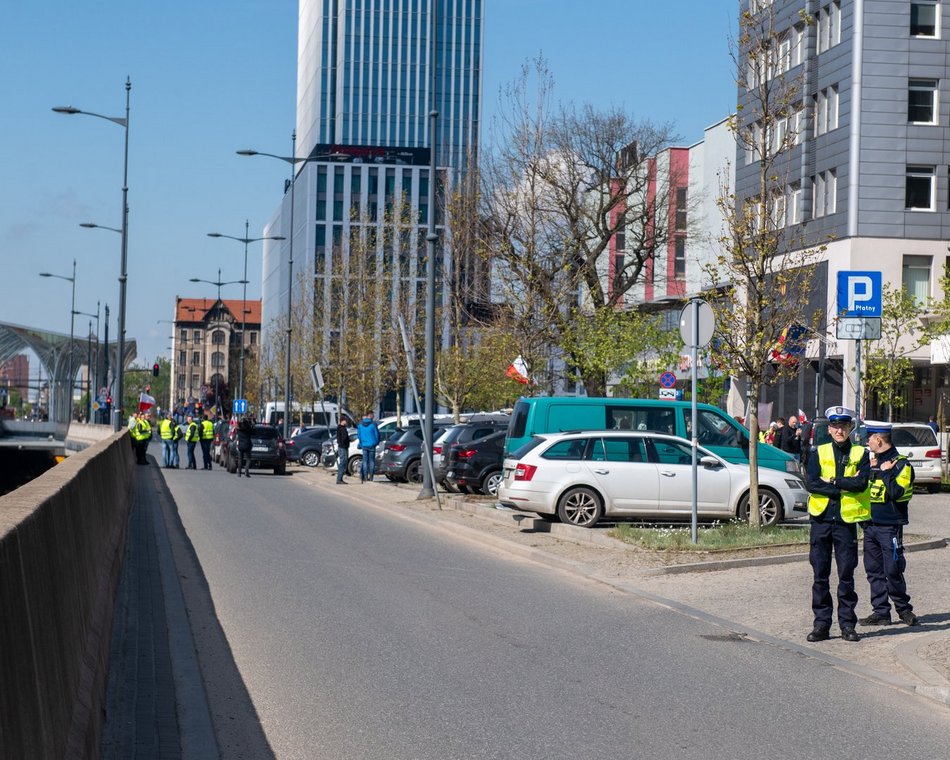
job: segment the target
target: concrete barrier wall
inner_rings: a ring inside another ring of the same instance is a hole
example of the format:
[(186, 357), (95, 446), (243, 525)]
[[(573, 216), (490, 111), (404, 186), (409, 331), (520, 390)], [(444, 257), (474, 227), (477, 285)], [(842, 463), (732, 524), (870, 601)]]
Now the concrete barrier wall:
[(69, 427), (65, 437), (65, 448), (67, 455), (83, 450), (93, 444), (112, 436), (113, 432), (111, 425), (92, 424), (72, 422)]
[(88, 758), (99, 757), (114, 598), (123, 554), (132, 495), (134, 460), (126, 431), (121, 431), (67, 459), (37, 479), (0, 499), (0, 758)]

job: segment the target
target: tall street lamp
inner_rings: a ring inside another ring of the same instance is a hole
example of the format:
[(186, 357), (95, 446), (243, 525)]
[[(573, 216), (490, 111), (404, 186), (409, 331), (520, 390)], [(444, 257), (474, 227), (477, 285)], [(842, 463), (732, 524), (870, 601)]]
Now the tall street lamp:
[(286, 350), (285, 387), (285, 405), (283, 423), (283, 435), (285, 439), (289, 437), (291, 409), (291, 352), (292, 318), (293, 262), (294, 224), (296, 164), (330, 160), (348, 160), (351, 156), (340, 152), (328, 154), (300, 157), (296, 157), (296, 132), (292, 136), (292, 156), (284, 156), (247, 149), (237, 151), (237, 155), (248, 156), (265, 156), (273, 158), (289, 163), (292, 167), (290, 213), (290, 232), (289, 239)]
[[(233, 284), (244, 284), (246, 293), (246, 288), (247, 280), (229, 281), (221, 281), (221, 270), (219, 267), (218, 272), (218, 278), (215, 282), (199, 278), (190, 278), (190, 282), (199, 283), (197, 282), (205, 283), (217, 286), (217, 300), (220, 301), (221, 296), (220, 291), (222, 286)], [(215, 380), (215, 407), (220, 414), (219, 384), (218, 379), (220, 375), (220, 368), (212, 368), (216, 370), (214, 374)], [(212, 351), (212, 358), (214, 354)]]
[(206, 234), (211, 238), (225, 238), (244, 243), (244, 285), (242, 301), (242, 318), (240, 364), (239, 377), (239, 391), (238, 398), (244, 399), (244, 360), (245, 348), (244, 344), (246, 331), (246, 315), (247, 311), (246, 304), (247, 266), (248, 247), (249, 243), (267, 240), (281, 241), (287, 239), (281, 236), (267, 236), (256, 238), (249, 238), (249, 221), (245, 220), (245, 234), (243, 238), (215, 232)]
[[(69, 407), (66, 422), (71, 421), (72, 413), (73, 369), (73, 347), (74, 329), (75, 299), (76, 259), (73, 260), (72, 277), (45, 272), (38, 274), (42, 277), (62, 279), (71, 283), (71, 289), (72, 293), (71, 300), (70, 334), (69, 347), (69, 373), (68, 396), (67, 402)], [(54, 417), (58, 413), (59, 409), (54, 409)]]
[[(87, 339), (87, 385), (88, 397), (87, 422), (92, 422), (92, 410), (93, 368), (91, 348), (91, 341)], [(95, 365), (98, 369), (99, 359), (99, 324), (100, 302), (97, 301), (97, 310), (96, 314), (73, 310), (73, 315), (80, 315), (90, 317), (89, 328), (89, 333), (92, 334), (92, 326), (91, 319), (95, 317), (96, 323), (96, 350)]]
[(120, 429), (124, 402), (124, 384), (123, 375), (124, 371), (127, 265), (128, 235), (128, 162), (131, 81), (128, 77), (125, 84), (126, 96), (125, 117), (113, 117), (83, 110), (70, 106), (53, 107), (52, 111), (68, 115), (82, 114), (104, 119), (120, 126), (124, 129), (124, 164), (122, 194), (121, 254), (119, 282), (120, 288), (120, 297), (118, 323), (118, 347), (117, 402), (113, 408), (113, 428), (116, 432)]

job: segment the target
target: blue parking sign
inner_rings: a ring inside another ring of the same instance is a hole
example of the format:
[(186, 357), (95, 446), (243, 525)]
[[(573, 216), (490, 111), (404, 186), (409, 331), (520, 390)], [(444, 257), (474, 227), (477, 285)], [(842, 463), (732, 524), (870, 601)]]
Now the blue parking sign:
[(842, 317), (865, 317), (880, 318), (882, 314), (882, 273), (878, 271), (839, 271), (837, 283), (837, 316)]

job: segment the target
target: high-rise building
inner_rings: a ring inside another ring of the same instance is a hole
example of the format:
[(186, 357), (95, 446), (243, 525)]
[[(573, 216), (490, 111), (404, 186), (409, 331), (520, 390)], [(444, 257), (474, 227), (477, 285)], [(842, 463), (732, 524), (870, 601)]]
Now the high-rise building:
[[(349, 255), (349, 243), (356, 229), (367, 231), (393, 278), (393, 289), (419, 304), (416, 310), (421, 314), (426, 251), (431, 107), (439, 111), (435, 138), (438, 172), (437, 193), (445, 193), (465, 172), (479, 141), (483, 0), (299, 0), (297, 118), (294, 156), (308, 160), (296, 162), (294, 185), (287, 181), (283, 201), (263, 233), (287, 238), (264, 246), (262, 279), (262, 316), (265, 341), (282, 344), (290, 278), (289, 265), (292, 244), (294, 282), (315, 283), (311, 307), (324, 324), (318, 331), (328, 347), (341, 333), (331, 307), (331, 275)], [(436, 258), (439, 273), (452, 265), (440, 215), (436, 222), (440, 237)], [(392, 219), (394, 205), (401, 196), (408, 212), (398, 230)], [(291, 198), (295, 206), (291, 231)], [(437, 298), (448, 297), (440, 286)], [(302, 302), (295, 291), (292, 303)]]
[[(902, 287), (921, 302), (943, 295), (938, 284), (948, 263), (947, 232), (950, 227), (948, 113), (942, 91), (950, 91), (950, 49), (947, 2), (939, 0), (741, 0), (739, 11), (774, 15), (774, 51), (758, 76), (792, 78), (801, 83), (801, 99), (770, 127), (768, 138), (790, 142), (787, 188), (775, 200), (776, 216), (794, 239), (803, 236), (808, 245), (825, 245), (816, 285), (826, 317), (827, 337), (810, 345), (811, 362), (800, 381), (784, 388), (785, 396), (774, 399), (783, 410), (822, 408), (827, 404), (855, 402), (854, 373), (856, 340), (836, 338), (837, 276), (840, 271), (881, 271), (883, 282)], [(936, 413), (942, 396), (950, 402), (950, 371), (936, 344), (914, 351), (915, 380), (907, 390), (909, 403), (897, 414), (908, 419), (924, 419)], [(757, 158), (741, 151), (736, 155), (736, 195), (740, 203), (759, 194)], [(757, 84), (751, 74), (738, 94), (739, 104), (748, 103), (748, 90)], [(815, 387), (815, 372), (821, 363), (825, 383)], [(868, 399), (867, 414), (885, 414)], [(743, 128), (760, 129), (759, 124), (745, 123)]]

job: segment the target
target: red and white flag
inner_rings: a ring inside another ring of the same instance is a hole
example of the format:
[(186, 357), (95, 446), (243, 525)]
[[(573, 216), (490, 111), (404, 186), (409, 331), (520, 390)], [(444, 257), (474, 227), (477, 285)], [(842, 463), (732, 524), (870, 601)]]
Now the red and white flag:
[(798, 414), (799, 422), (803, 424), (809, 421), (804, 411), (800, 408), (798, 410)]
[(520, 383), (527, 385), (529, 382), (528, 369), (524, 360), (521, 355), (519, 355), (510, 365), (506, 372), (506, 376), (515, 380)]
[(154, 397), (146, 393), (142, 392), (139, 399), (139, 411), (146, 411), (155, 406), (156, 405), (156, 401)]

